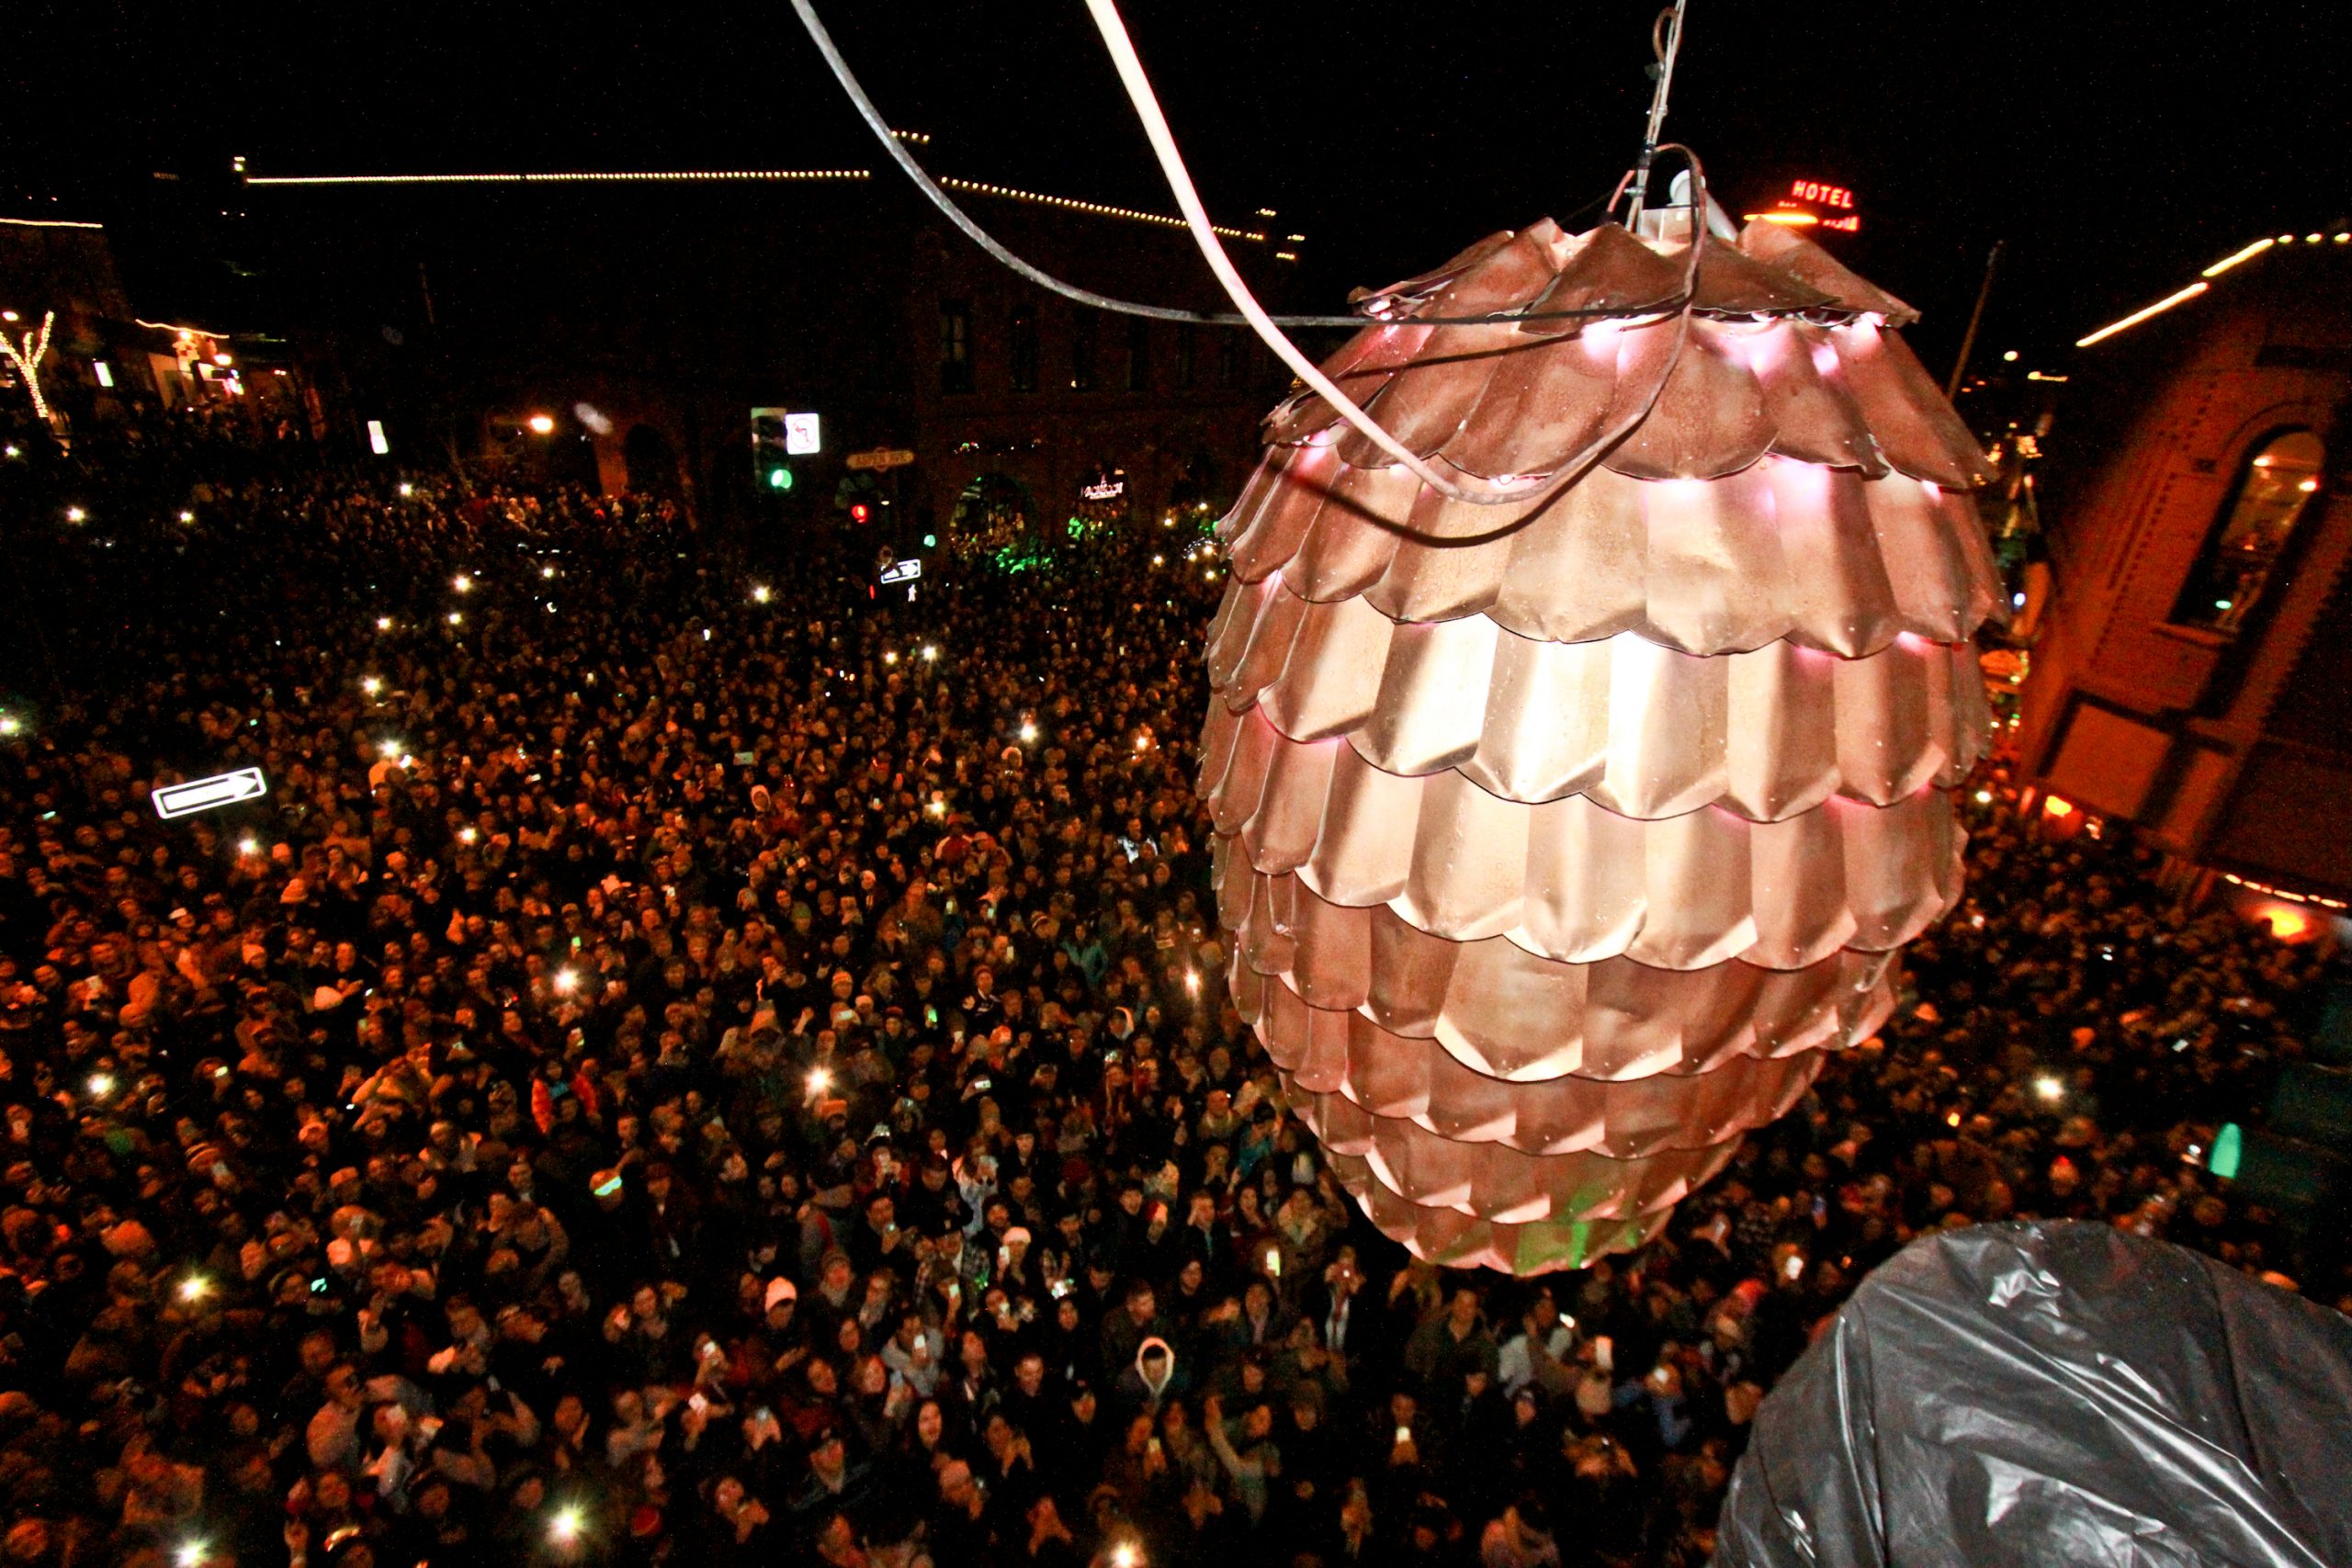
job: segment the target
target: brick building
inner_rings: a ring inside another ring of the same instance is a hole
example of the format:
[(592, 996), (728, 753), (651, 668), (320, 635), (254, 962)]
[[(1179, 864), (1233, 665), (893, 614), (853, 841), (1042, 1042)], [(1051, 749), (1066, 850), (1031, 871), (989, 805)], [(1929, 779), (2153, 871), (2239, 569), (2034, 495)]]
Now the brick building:
[[(270, 344), (237, 342), (198, 327), (141, 320), (121, 277), (106, 228), (97, 222), (58, 219), (0, 218), (0, 325), (20, 344), (48, 318), (54, 318), (38, 369), (42, 392), (65, 434), (140, 412), (203, 402), (237, 413), (308, 424), (313, 412), (302, 377)], [(0, 364), (0, 390), (20, 412), (30, 402), (12, 366)]]
[[(977, 506), (1015, 506), (1053, 525), (1094, 500), (1145, 516), (1189, 501), (1228, 502), (1257, 456), (1257, 422), (1289, 378), (1247, 331), (1149, 322), (1088, 310), (1027, 285), (958, 235), (890, 169), (742, 177), (250, 182), (245, 206), (277, 299), (318, 338), (336, 344), (350, 442), (370, 417), (391, 432), (394, 461), (501, 454), (616, 489), (680, 492), (707, 516), (745, 525), (837, 525), (854, 496), (889, 543), (905, 551)], [(1060, 196), (956, 181), (958, 198), (1018, 254), (1048, 272), (1116, 296), (1190, 308), (1225, 308), (1185, 231), (1170, 219)], [(788, 491), (755, 484), (750, 423), (754, 407), (819, 413), (823, 450), (794, 463)], [(1227, 243), (1261, 297), (1281, 301), (1297, 246), (1269, 213), (1234, 224)], [(912, 451), (914, 463), (876, 475), (849, 471), (847, 456), (876, 447)]]
[(2308, 899), (2352, 901), (2352, 233), (2280, 236), (2219, 265), (2174, 307), (2084, 349), (2061, 421), (2067, 451), (2088, 455), (2058, 470), (2043, 514), (2049, 532), (2053, 597), (2032, 656), (2020, 729), (2022, 764), (2056, 817), (2074, 809), (2132, 820), (2188, 869)]

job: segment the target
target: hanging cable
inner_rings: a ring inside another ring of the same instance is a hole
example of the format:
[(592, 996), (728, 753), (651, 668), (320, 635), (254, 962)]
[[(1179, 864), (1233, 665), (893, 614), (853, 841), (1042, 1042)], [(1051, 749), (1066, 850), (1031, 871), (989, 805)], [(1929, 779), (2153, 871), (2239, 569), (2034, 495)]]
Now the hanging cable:
[(1429, 541), (1456, 546), (1474, 544), (1510, 532), (1539, 511), (1543, 502), (1583, 476), (1592, 463), (1647, 419), (1685, 345), (1704, 235), (1699, 216), (1704, 212), (1703, 172), (1688, 148), (1678, 148), (1690, 162), (1694, 189), (1693, 221), (1675, 330), (1675, 343), (1656, 382), (1635, 410), (1539, 486), (1466, 485), (1447, 477), (1405, 446), (1350, 398), (1289, 340), (1254, 298), (1213, 228), (1114, 0), (1087, 0), (1088, 10), (1098, 27), (1204, 260), (1263, 343), (1348, 423), (1430, 489), (1449, 499), (1477, 505), (1525, 505), (1527, 519), (1476, 537)]
[[(1241, 314), (1195, 312), (1123, 300), (1069, 285), (1029, 265), (994, 239), (957, 206), (909, 153), (864, 91), (815, 13), (811, 0), (789, 1), (843, 90), (892, 159), (955, 225), (986, 253), (1037, 287), (1093, 309), (1153, 319), (1216, 325), (1247, 325), (1336, 412), (1431, 490), (1451, 500), (1481, 506), (1510, 505), (1524, 508), (1515, 520), (1483, 533), (1439, 537), (1394, 519), (1368, 518), (1375, 526), (1438, 547), (1465, 547), (1507, 536), (1532, 523), (1550, 499), (1572, 484), (1649, 417), (1687, 343), (1701, 255), (1701, 225), (1694, 216), (1681, 290), (1641, 313), (1675, 312), (1674, 340), (1652, 385), (1627, 414), (1537, 486), (1470, 487), (1447, 478), (1402, 446), (1326, 377), (1279, 329), (1283, 326), (1363, 326), (1376, 322), (1361, 316), (1272, 316), (1260, 306), (1227, 254), (1205, 213), (1116, 9), (1102, 0), (1088, 2), (1186, 219), (1186, 227)], [(1522, 309), (1461, 317), (1407, 316), (1396, 324), (1434, 325), (1514, 324), (1537, 321), (1623, 318), (1630, 313), (1622, 306), (1549, 310)], [(1703, 170), (1689, 147), (1662, 141), (1647, 152), (1676, 152), (1687, 159), (1694, 184), (1693, 213), (1704, 213), (1706, 198)], [(1630, 173), (1610, 199), (1611, 207), (1631, 181)]]
[(1624, 226), (1631, 231), (1637, 226), (1646, 202), (1649, 178), (1668, 105), (1674, 70), (1681, 39), (1686, 0), (1678, 0), (1654, 20), (1651, 37), (1657, 80), (1642, 147), (1633, 175), (1631, 202)]
[[(1108, 312), (1193, 324), (1240, 327), (1251, 324), (1244, 315), (1196, 311), (1120, 299), (1067, 283), (1028, 264), (977, 223), (922, 166), (895, 134), (865, 92), (817, 16), (810, 0), (791, 0), (792, 7), (854, 108), (897, 165), (956, 228), (995, 260), (1039, 288), (1085, 306)], [(1476, 325), (1590, 319), (1623, 312), (1597, 308), (1559, 310), (1509, 310), (1458, 317), (1414, 316), (1409, 321), (1418, 325)], [(1269, 318), (1285, 327), (1360, 329), (1378, 321), (1360, 315), (1301, 314)], [(1658, 309), (1673, 309), (1679, 301), (1662, 301)]]

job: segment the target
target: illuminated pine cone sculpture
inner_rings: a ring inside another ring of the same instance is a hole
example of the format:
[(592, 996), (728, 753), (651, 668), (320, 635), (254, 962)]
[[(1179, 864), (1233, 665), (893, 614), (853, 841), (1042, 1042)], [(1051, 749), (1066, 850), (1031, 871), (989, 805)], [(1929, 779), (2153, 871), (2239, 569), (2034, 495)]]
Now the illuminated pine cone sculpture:
[[(1736, 243), (1704, 238), (1685, 320), (1689, 244), (1607, 226), (1571, 238), (1547, 220), (1361, 302), (1370, 322), (1324, 368), (1419, 457), (1487, 481), (1520, 482), (1600, 457), (1544, 505), (1482, 507), (1431, 491), (1306, 391), (1270, 416), (1268, 454), (1219, 531), (1230, 550), (1229, 589), (1212, 627), (1200, 787), (1215, 818), (1219, 917), (1234, 936), (1229, 987), (1345, 1183), (1382, 1230), (1426, 1259), (1532, 1275), (1639, 1245), (1757, 1129), (1799, 1100), (1826, 1060), (1884, 1020), (1895, 952), (1957, 901), (1963, 848), (1951, 793), (1979, 756), (1989, 727), (1972, 636), (2006, 605), (1972, 498), (1982, 454), (1894, 328), (1917, 314), (1785, 229), (1752, 223)], [(1525, 309), (1546, 319), (1445, 326), (1419, 321)]]

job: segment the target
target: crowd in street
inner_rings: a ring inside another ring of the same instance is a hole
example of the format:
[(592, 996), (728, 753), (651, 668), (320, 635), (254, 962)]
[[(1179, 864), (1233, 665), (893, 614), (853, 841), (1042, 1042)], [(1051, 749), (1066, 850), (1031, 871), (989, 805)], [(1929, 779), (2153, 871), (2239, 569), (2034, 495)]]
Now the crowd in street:
[[(1205, 623), (1224, 583), (1192, 532), (1142, 515), (1017, 578), (976, 566), (871, 597), (873, 542), (836, 532), (716, 537), (680, 502), (238, 456), (159, 435), (53, 453), (29, 434), (0, 474), (13, 622), (0, 695), (0, 1563), (19, 1565), (891, 1564), (1698, 1565), (1757, 1405), (1863, 1272), (1933, 1228), (2030, 1214), (2093, 1218), (2189, 1245), (2254, 1272), (2300, 1269), (2279, 1234), (2194, 1157), (2301, 1044), (2322, 956), (2223, 912), (2184, 916), (2120, 829), (2056, 838), (1990, 773), (1963, 797), (1973, 833), (1967, 901), (1911, 951), (1898, 1013), (1636, 1254), (1524, 1282), (1414, 1264), (1355, 1213), (1225, 994), (1206, 818), (1191, 792)], [(266, 799), (165, 822), (151, 786), (246, 766), (266, 775)], [(2335, 1303), (2345, 1280), (2298, 1276), (2293, 1285)]]

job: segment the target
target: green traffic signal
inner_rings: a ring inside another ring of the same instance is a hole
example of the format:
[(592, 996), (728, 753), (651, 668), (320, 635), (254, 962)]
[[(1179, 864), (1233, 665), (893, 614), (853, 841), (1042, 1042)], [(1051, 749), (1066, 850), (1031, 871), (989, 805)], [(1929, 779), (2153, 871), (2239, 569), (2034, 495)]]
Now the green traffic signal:
[(767, 476), (767, 482), (770, 488), (778, 491), (790, 491), (795, 481), (793, 473), (788, 468), (779, 466), (770, 469)]

